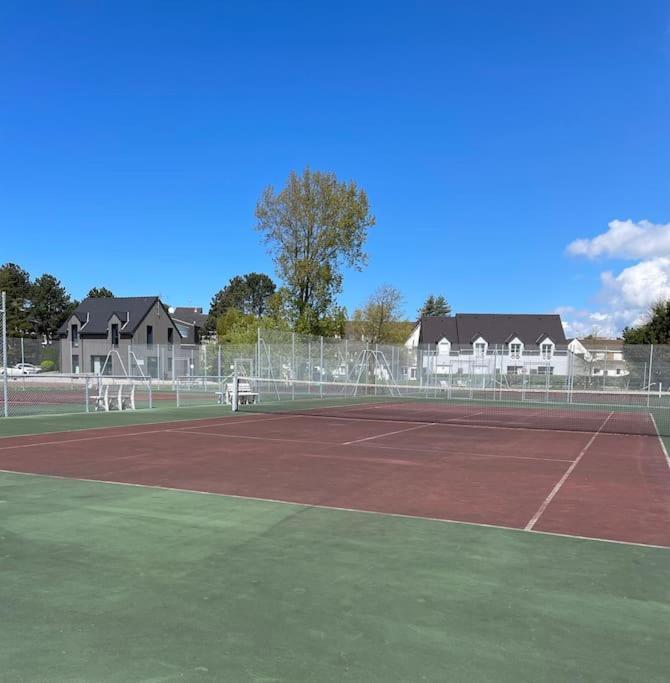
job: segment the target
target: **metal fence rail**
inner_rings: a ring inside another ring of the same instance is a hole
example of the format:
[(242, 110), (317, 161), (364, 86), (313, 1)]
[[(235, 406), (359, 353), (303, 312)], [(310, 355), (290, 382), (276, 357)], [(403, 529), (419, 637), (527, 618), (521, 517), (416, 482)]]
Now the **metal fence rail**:
[(580, 391), (643, 392), (651, 405), (653, 397), (666, 396), (670, 387), (670, 346), (614, 344), (600, 348), (592, 342), (576, 348), (555, 348), (545, 357), (538, 348), (523, 349), (507, 344), (488, 346), (483, 353), (476, 353), (473, 347), (457, 348), (434, 345), (371, 344), (359, 339), (333, 339), (259, 328), (256, 343), (231, 345), (208, 341), (199, 345), (164, 344), (112, 346), (110, 340), (90, 339), (44, 341), (36, 338), (7, 338), (4, 296), (0, 316), (1, 329), (0, 364), (2, 371), (1, 415), (6, 416), (52, 412), (81, 412), (90, 409), (85, 390), (94, 382), (133, 377), (142, 388), (141, 407), (182, 407), (225, 403), (227, 385), (233, 375), (254, 377), (284, 384), (292, 394), (296, 394), (296, 382), (310, 382), (310, 391), (323, 395), (326, 384), (377, 387), (380, 392), (398, 387), (416, 387), (449, 396), (474, 396), (483, 391), (492, 396), (536, 396), (538, 392), (558, 392), (569, 400)]

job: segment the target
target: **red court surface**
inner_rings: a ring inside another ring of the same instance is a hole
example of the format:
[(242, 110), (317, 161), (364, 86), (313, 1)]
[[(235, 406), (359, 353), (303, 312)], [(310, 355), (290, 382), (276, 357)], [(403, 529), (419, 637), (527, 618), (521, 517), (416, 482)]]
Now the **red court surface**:
[(416, 516), (651, 545), (670, 547), (670, 465), (659, 438), (650, 436), (544, 430), (359, 419), (344, 417), (244, 415), (232, 417), (5, 438), (0, 440), (0, 466), (2, 470), (233, 495), (313, 505)]

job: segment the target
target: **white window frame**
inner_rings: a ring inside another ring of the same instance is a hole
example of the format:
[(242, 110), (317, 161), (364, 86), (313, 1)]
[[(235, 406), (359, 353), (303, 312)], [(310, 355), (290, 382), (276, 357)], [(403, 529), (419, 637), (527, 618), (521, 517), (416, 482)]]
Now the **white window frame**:
[[(541, 360), (548, 361), (552, 360), (554, 353), (555, 349), (555, 345), (551, 339), (545, 338), (540, 344), (540, 356)], [(545, 346), (549, 346), (549, 353), (545, 355)]]
[[(481, 337), (480, 337), (473, 342), (473, 355), (477, 358), (485, 358), (487, 354), (488, 348), (488, 342)], [(481, 351), (480, 352), (480, 347), (483, 347)]]
[[(515, 338), (509, 342), (508, 347), (508, 352), (509, 358), (517, 360), (521, 359), (523, 355), (524, 349), (524, 345), (519, 338)], [(513, 351), (512, 348), (514, 346), (518, 346), (519, 348), (518, 352)]]

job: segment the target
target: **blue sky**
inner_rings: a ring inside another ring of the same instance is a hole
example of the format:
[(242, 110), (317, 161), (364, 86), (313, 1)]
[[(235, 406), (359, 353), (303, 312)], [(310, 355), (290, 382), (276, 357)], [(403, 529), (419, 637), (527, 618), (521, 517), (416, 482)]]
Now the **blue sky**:
[[(466, 312), (563, 312), (575, 331), (596, 324), (607, 331), (636, 318), (646, 305), (642, 291), (670, 292), (670, 151), (668, 81), (670, 22), (666, 1), (606, 2), (279, 3), (93, 2), (5, 3), (0, 10), (0, 51), (3, 66), (0, 96), (0, 262), (15, 260), (35, 275), (48, 270), (61, 278), (73, 295), (80, 298), (92, 285), (106, 285), (120, 295), (161, 294), (170, 304), (207, 306), (213, 293), (237, 273), (273, 270), (254, 229), (254, 207), (264, 185), (281, 185), (290, 170), (309, 166), (355, 180), (367, 190), (378, 225), (370, 232), (368, 269), (346, 275), (341, 301), (351, 312), (380, 284), (391, 283), (403, 292), (409, 317), (429, 292), (445, 294), (456, 310)], [(600, 236), (606, 246), (567, 247), (575, 240)], [(659, 247), (640, 255), (635, 231)], [(628, 248), (616, 241), (628, 224)]]

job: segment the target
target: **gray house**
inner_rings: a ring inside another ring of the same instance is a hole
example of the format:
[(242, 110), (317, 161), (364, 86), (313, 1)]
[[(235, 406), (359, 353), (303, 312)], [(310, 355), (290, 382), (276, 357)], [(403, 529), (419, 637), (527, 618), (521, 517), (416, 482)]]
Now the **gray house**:
[(88, 298), (81, 302), (70, 317), (59, 329), (59, 335), (62, 340), (60, 366), (63, 372), (89, 372), (110, 375), (143, 375), (158, 378), (169, 378), (175, 375), (189, 374), (194, 363), (188, 361), (189, 352), (197, 343), (197, 335), (193, 326), (186, 330), (173, 319), (167, 308), (157, 296), (140, 297)]
[(198, 344), (201, 340), (208, 316), (204, 313), (202, 307), (176, 307), (169, 309), (171, 316), (181, 333), (184, 340), (188, 340), (188, 343)]

